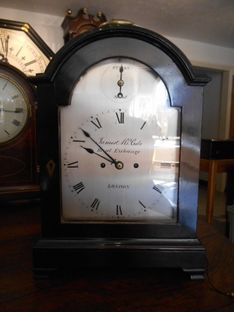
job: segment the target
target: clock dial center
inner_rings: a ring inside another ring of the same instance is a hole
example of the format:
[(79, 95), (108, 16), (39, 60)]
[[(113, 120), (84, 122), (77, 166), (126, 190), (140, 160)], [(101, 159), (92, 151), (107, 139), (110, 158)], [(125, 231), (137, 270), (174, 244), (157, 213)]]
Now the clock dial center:
[(115, 166), (116, 169), (120, 170), (124, 168), (124, 166), (123, 162), (119, 161), (116, 161)]

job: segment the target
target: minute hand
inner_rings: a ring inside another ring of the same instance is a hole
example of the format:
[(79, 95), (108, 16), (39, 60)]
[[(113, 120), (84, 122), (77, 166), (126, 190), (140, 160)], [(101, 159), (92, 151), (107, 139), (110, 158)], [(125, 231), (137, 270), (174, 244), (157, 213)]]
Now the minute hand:
[(0, 108), (0, 112), (1, 111), (9, 113), (22, 113), (23, 111), (23, 109), (21, 108), (15, 108), (15, 110), (11, 110), (2, 108)]
[(105, 151), (95, 140), (91, 137), (89, 133), (81, 128), (80, 128), (85, 136), (87, 137), (97, 145), (104, 153), (108, 158), (110, 158), (113, 163), (116, 164), (118, 163), (117, 160), (116, 160)]

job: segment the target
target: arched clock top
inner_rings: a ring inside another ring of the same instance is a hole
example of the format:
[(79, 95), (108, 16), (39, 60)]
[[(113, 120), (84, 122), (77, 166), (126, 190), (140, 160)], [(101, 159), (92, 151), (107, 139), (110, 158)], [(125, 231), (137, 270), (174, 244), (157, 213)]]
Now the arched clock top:
[[(75, 85), (83, 73), (91, 66), (107, 58), (122, 57), (135, 59), (145, 64), (154, 70), (160, 76), (167, 86), (170, 94), (181, 93), (181, 89), (191, 86), (202, 86), (208, 82), (207, 78), (195, 75), (191, 63), (183, 53), (171, 42), (164, 37), (156, 33), (137, 26), (131, 25), (124, 26), (107, 26), (83, 35), (68, 42), (56, 55), (49, 65), (45, 73), (39, 80), (52, 82), (56, 91), (58, 105), (69, 105), (69, 94), (72, 92), (71, 87)], [(182, 106), (179, 99), (174, 102), (172, 95), (172, 105), (177, 106)]]

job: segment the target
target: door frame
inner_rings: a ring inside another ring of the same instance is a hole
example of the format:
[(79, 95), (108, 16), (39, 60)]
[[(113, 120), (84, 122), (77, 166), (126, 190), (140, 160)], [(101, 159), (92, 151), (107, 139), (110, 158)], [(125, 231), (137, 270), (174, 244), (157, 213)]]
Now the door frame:
[[(226, 139), (230, 138), (231, 132), (231, 125), (233, 128), (233, 138), (234, 136), (234, 68), (227, 66), (221, 66), (214, 64), (210, 64), (198, 62), (192, 62), (192, 65), (198, 67), (209, 70), (214, 70), (221, 71), (223, 74), (221, 90), (220, 118), (218, 130), (218, 135), (220, 139)], [(218, 174), (217, 183), (217, 190), (221, 192), (225, 192), (226, 182), (226, 173)]]

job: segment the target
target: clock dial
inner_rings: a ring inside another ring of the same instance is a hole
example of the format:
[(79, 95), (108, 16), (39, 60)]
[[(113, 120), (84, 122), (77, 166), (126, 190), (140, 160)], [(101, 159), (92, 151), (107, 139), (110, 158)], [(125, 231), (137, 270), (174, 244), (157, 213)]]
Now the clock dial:
[(32, 76), (44, 72), (50, 60), (32, 40), (28, 35), (29, 29), (30, 28), (28, 24), (24, 24), (20, 30), (16, 29), (0, 28), (0, 60), (7, 62), (22, 71), (25, 75)]
[(171, 107), (167, 90), (163, 82), (158, 75), (145, 65), (137, 61), (124, 58), (113, 58), (101, 62), (91, 67), (79, 80), (74, 88), (71, 100), (71, 105), (61, 108), (61, 173), (62, 212), (63, 222), (79, 222), (83, 221), (104, 222), (169, 222), (176, 221), (177, 211), (178, 173), (180, 142), (180, 130), (180, 109)]
[(23, 89), (13, 77), (8, 76), (4, 74), (0, 74), (0, 144), (10, 141), (19, 135), (23, 130), (27, 122), (30, 115), (30, 110), (28, 100), (26, 95)]

